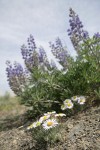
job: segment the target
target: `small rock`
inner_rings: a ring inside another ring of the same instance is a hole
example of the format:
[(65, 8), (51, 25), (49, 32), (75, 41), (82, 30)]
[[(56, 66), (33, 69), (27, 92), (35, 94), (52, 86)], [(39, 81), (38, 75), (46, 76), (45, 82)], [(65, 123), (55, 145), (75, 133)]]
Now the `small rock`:
[(72, 123), (68, 123), (67, 126), (69, 129), (73, 128), (73, 124)]

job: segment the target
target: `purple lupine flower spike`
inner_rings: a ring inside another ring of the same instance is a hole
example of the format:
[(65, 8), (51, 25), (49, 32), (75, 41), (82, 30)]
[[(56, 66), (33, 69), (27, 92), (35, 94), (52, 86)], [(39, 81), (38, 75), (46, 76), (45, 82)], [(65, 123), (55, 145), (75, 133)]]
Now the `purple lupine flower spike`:
[(56, 44), (49, 42), (50, 43), (50, 47), (53, 54), (59, 61), (59, 62), (64, 68), (65, 69), (66, 68), (68, 64), (67, 59), (69, 56), (69, 55), (66, 48), (64, 48), (60, 39), (61, 38), (57, 38), (55, 42), (55, 43)]
[(26, 70), (24, 70), (20, 63), (15, 62), (13, 65), (9, 62), (11, 61), (8, 61), (6, 62), (7, 66), (6, 71), (7, 75), (7, 79), (9, 83), (10, 88), (11, 88), (16, 95), (20, 95), (24, 88), (25, 88), (25, 84), (26, 84), (28, 80), (27, 76), (28, 78), (29, 72), (26, 72)]
[(42, 63), (43, 63), (46, 56), (46, 53), (44, 49), (42, 48), (44, 47), (40, 47), (39, 50), (39, 62)]
[(38, 54), (36, 50), (37, 47), (36, 46), (34, 39), (32, 35), (31, 34), (27, 41), (27, 47), (24, 45), (22, 45), (21, 50), (22, 56), (28, 69), (31, 70), (32, 70), (33, 67), (38, 67), (39, 64), (38, 59)]
[[(23, 45), (21, 48), (21, 52), (24, 60), (25, 61), (25, 65), (26, 65), (29, 71), (33, 71), (31, 70), (35, 67), (36, 68), (40, 68), (42, 64), (42, 68), (45, 68), (45, 67), (48, 68), (50, 67), (49, 60), (48, 62), (47, 56), (45, 50), (41, 47), (39, 48), (39, 52), (37, 52), (37, 48), (33, 37), (31, 34), (27, 41), (27, 46)], [(44, 64), (44, 67), (43, 66)]]
[(39, 50), (39, 61), (40, 65), (41, 65), (47, 68), (48, 70), (50, 66), (47, 56), (47, 55), (43, 47), (40, 47)]
[(77, 16), (76, 14), (72, 9), (71, 7), (70, 9), (70, 15), (69, 13), (70, 20), (69, 21), (70, 25), (70, 29), (67, 30), (69, 36), (75, 49), (77, 52), (78, 54), (79, 50), (79, 44), (85, 40), (89, 38), (89, 35), (87, 31), (83, 30), (83, 25), (79, 18), (78, 14)]

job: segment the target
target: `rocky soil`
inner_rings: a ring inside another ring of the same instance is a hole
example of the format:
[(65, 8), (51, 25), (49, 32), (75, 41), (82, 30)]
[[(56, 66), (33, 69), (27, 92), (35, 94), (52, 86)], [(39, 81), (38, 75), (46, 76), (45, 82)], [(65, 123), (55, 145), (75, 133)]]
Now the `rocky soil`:
[[(14, 123), (14, 127), (9, 126), (8, 126), (7, 130), (4, 130), (2, 127), (0, 134), (0, 150), (100, 150), (100, 106), (97, 107), (93, 107), (83, 112), (71, 117), (66, 119), (66, 121), (64, 121), (63, 126), (61, 133), (62, 139), (56, 143), (50, 146), (48, 143), (43, 145), (43, 142), (41, 145), (38, 141), (38, 144), (32, 137), (32, 136), (31, 132), (27, 132), (24, 130), (25, 128), (18, 127), (24, 123), (23, 119), (17, 126), (16, 126), (13, 121), (12, 126), (13, 126)], [(5, 126), (5, 127), (7, 126), (7, 122), (4, 122)]]

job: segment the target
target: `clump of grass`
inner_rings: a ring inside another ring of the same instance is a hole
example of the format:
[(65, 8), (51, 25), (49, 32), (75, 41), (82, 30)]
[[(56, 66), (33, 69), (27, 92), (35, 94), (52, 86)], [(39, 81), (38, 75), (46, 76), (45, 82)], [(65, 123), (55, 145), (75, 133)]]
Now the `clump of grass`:
[(6, 95), (0, 96), (0, 118), (4, 118), (10, 116), (11, 119), (11, 115), (12, 116), (18, 115), (22, 113), (26, 110), (26, 107), (22, 105), (20, 105), (20, 101), (18, 97), (14, 96), (12, 96), (7, 92), (4, 94)]

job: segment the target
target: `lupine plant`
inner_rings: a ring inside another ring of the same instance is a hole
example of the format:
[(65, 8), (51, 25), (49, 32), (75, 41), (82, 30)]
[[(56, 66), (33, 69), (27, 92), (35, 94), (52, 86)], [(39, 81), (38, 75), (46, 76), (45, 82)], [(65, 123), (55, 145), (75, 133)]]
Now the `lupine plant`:
[[(46, 52), (42, 46), (38, 48), (32, 35), (30, 35), (27, 41), (27, 44), (22, 45), (21, 50), (22, 57), (24, 60), (26, 67), (25, 69), (18, 63), (15, 62), (13, 66), (10, 62), (11, 61), (7, 61), (7, 69), (6, 67), (8, 81), (11, 88), (15, 94), (21, 97), (21, 102), (26, 105), (32, 107), (33, 112), (32, 113), (32, 117), (35, 117), (45, 112), (54, 110), (58, 113), (66, 108), (72, 108), (74, 104), (70, 100), (70, 103), (67, 103), (62, 106), (63, 100), (67, 97), (73, 97), (73, 95), (82, 95), (89, 96), (98, 93), (99, 89), (100, 79), (99, 75), (100, 67), (100, 62), (99, 58), (100, 54), (100, 35), (98, 32), (94, 34), (92, 38), (90, 38), (88, 32), (83, 29), (83, 25), (78, 16), (71, 8), (69, 13), (70, 21), (69, 19), (70, 24), (70, 28), (68, 30), (68, 34), (70, 38), (74, 48), (77, 53), (76, 59), (73, 59), (68, 52), (67, 48), (63, 46), (62, 41), (58, 37), (55, 42), (56, 43), (50, 42), (51, 53), (55, 56), (56, 60), (53, 60), (49, 61)], [(62, 68), (60, 71), (55, 62), (57, 60), (62, 66)], [(78, 103), (82, 104), (85, 100), (81, 101), (79, 99), (77, 105), (75, 102), (75, 107), (79, 107)], [(84, 99), (83, 97), (80, 98)]]

